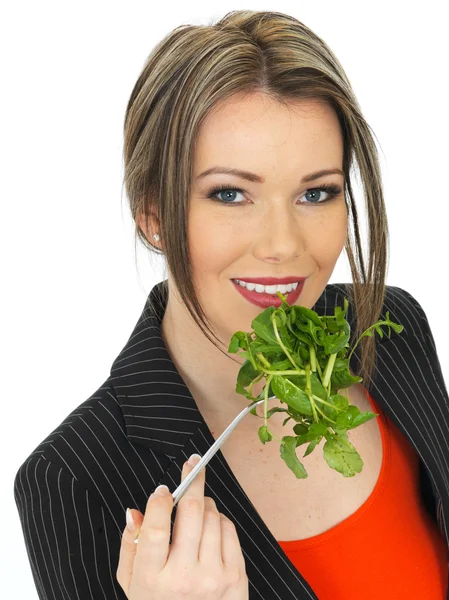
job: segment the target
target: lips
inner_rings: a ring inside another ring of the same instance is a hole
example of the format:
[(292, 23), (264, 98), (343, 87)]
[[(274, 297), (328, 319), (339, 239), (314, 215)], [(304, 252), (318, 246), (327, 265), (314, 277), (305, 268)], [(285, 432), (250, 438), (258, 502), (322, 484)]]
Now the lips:
[(265, 285), (285, 285), (290, 283), (301, 282), (305, 280), (305, 277), (293, 276), (286, 276), (288, 277), (278, 278), (267, 277), (261, 278), (257, 278), (237, 277), (233, 279), (235, 279), (244, 281), (250, 283)]
[[(255, 290), (251, 291), (241, 286), (233, 281), (233, 284), (239, 293), (247, 300), (253, 304), (262, 308), (267, 308), (270, 306), (277, 308), (281, 307), (282, 301), (277, 295), (256, 292)], [(299, 282), (297, 288), (288, 293), (284, 294), (288, 303), (292, 305), (296, 303), (302, 291), (304, 284), (304, 279)], [(257, 280), (245, 279), (242, 280), (251, 283), (259, 283), (263, 285), (273, 285), (277, 284), (282, 285), (281, 281), (271, 278), (266, 278)], [(290, 281), (284, 283), (293, 283), (299, 279), (297, 278), (293, 280), (290, 277)]]

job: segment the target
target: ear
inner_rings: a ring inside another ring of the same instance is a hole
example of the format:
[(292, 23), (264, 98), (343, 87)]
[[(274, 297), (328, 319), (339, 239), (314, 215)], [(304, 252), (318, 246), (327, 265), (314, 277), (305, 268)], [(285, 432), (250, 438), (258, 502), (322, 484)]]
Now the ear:
[(145, 212), (138, 214), (136, 218), (136, 223), (141, 230), (147, 238), (148, 242), (156, 246), (160, 247), (162, 241), (156, 242), (153, 238), (153, 234), (158, 233), (160, 236), (160, 222), (154, 207), (148, 207)]

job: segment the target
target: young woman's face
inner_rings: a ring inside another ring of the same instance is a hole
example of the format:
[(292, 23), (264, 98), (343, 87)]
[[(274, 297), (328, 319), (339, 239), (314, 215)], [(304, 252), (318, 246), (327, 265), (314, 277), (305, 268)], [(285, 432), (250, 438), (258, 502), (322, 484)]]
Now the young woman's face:
[[(281, 278), (289, 276), (306, 278), (302, 291), (295, 304), (311, 308), (324, 290), (345, 244), (347, 232), (347, 212), (344, 197), (344, 178), (342, 173), (328, 174), (302, 184), (303, 179), (315, 171), (342, 169), (343, 145), (337, 116), (331, 108), (314, 100), (300, 101), (290, 104), (290, 110), (261, 94), (253, 94), (226, 102), (203, 122), (196, 144), (188, 220), (188, 239), (194, 277), (200, 301), (218, 336), (227, 344), (235, 330), (250, 331), (252, 320), (264, 309), (252, 303), (241, 295), (232, 280), (267, 277)], [(215, 173), (200, 177), (201, 173), (214, 167), (232, 168), (257, 174), (264, 182), (250, 181), (236, 175)], [(323, 184), (337, 186), (341, 191), (333, 199), (330, 193), (315, 188)], [(213, 186), (223, 186), (224, 190), (211, 199), (207, 197)]]

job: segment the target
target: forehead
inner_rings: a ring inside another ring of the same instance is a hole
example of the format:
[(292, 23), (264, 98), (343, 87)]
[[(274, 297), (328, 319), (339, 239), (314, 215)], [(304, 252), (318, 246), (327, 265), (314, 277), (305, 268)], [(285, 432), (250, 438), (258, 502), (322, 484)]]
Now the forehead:
[(234, 96), (216, 105), (201, 124), (195, 146), (195, 158), (196, 174), (213, 165), (230, 166), (239, 166), (234, 163), (244, 161), (245, 166), (251, 171), (251, 163), (257, 164), (260, 169), (263, 162), (267, 160), (267, 167), (274, 161), (280, 165), (289, 165), (294, 161), (296, 167), (312, 168), (317, 162), (328, 161), (341, 163), (343, 151), (342, 139), (339, 121), (333, 108), (321, 101), (313, 99), (299, 100), (288, 100), (285, 105), (264, 94), (256, 93)]

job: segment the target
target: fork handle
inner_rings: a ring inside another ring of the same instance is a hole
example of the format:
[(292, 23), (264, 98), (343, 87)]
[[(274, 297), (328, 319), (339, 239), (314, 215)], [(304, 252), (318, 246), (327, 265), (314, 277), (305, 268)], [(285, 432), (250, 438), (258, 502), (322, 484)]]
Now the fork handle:
[[(265, 400), (263, 399), (251, 404), (243, 409), (223, 432), (187, 476), (173, 492), (174, 507), (185, 493), (201, 469), (209, 462), (236, 427), (247, 414)], [(269, 399), (275, 398), (275, 396), (271, 396)]]

